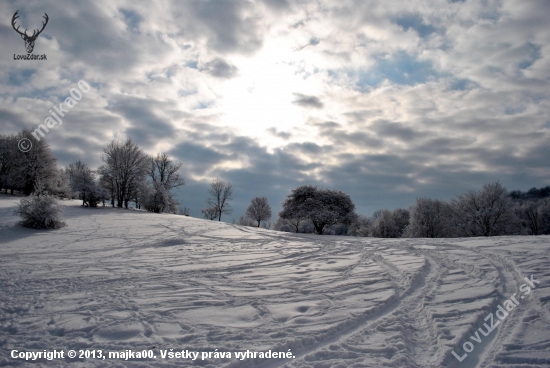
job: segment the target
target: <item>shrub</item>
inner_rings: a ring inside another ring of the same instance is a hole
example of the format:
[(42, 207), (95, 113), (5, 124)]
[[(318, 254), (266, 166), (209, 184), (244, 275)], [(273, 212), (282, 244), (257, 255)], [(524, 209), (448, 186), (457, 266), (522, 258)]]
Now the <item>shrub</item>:
[(20, 201), (19, 208), (14, 212), (21, 217), (20, 225), (30, 228), (39, 229), (55, 229), (64, 226), (65, 224), (62, 220), (63, 210), (62, 206), (52, 197), (48, 195), (44, 195), (38, 196), (32, 195)]

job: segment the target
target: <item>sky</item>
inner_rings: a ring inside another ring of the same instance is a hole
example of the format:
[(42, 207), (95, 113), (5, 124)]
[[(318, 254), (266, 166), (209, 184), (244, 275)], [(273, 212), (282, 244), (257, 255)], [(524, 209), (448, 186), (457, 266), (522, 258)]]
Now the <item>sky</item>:
[[(234, 213), (221, 219), (229, 222), (243, 215), (252, 198), (265, 195), (273, 207), (273, 222), (291, 188), (308, 184), (344, 191), (352, 197), (358, 213), (369, 216), (378, 209), (408, 208), (419, 196), (445, 200), (498, 179), (509, 190), (550, 186), (550, 1), (446, 0), (415, 1), (201, 0), (196, 1), (108, 1), (9, 1), (0, 3), (0, 49), (0, 134), (16, 133), (25, 128), (35, 130), (83, 79), (91, 88), (44, 137), (63, 166), (80, 159), (94, 168), (100, 167), (102, 150), (110, 141), (131, 138), (148, 154), (163, 152), (183, 164), (180, 171), (187, 184), (176, 193), (195, 218), (206, 205), (208, 183), (217, 176), (232, 183)], [(50, 20), (35, 42), (34, 55), (46, 55), (48, 60), (13, 60), (18, 55), (26, 55), (25, 44), (9, 23), (17, 10), (20, 29), (40, 29), (46, 12)]]

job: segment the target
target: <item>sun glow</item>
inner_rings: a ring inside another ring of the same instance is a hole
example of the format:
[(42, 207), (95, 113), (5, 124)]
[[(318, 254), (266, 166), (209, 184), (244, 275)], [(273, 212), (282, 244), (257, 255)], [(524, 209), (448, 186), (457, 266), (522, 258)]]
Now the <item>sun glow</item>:
[(313, 94), (318, 94), (319, 86), (314, 78), (306, 78), (293, 60), (292, 50), (274, 45), (270, 47), (268, 45), (258, 54), (252, 58), (245, 58), (234, 60), (239, 69), (239, 76), (225, 84), (223, 101), (220, 110), (224, 116), (222, 121), (228, 126), (236, 128), (238, 134), (255, 137), (268, 146), (278, 146), (280, 139), (275, 138), (265, 131), (273, 127), (280, 131), (295, 133), (297, 128), (302, 127), (307, 118), (305, 109), (292, 103), (295, 98), (294, 93)]

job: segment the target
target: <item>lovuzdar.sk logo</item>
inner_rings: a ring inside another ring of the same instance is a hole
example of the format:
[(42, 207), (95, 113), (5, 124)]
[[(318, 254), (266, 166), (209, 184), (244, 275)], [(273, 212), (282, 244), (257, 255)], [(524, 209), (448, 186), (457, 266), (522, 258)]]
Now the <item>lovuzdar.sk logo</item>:
[(42, 22), (42, 29), (38, 30), (38, 29), (33, 30), (33, 34), (28, 36), (26, 28), (24, 33), (19, 30), (20, 26), (16, 26), (16, 20), (19, 18), (18, 11), (16, 11), (13, 16), (11, 22), (13, 28), (21, 37), (24, 40), (27, 53), (27, 55), (18, 55), (14, 54), (14, 60), (47, 60), (46, 54), (38, 55), (32, 54), (35, 45), (35, 41), (42, 32), (48, 23), (49, 19), (47, 13), (43, 13), (46, 14), (42, 17), (46, 20)]

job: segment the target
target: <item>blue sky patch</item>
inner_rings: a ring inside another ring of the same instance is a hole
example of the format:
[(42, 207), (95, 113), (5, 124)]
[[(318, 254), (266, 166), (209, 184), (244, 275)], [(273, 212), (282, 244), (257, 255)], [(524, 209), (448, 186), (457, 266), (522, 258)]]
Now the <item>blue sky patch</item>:
[(429, 24), (425, 24), (421, 16), (417, 14), (409, 14), (396, 18), (395, 23), (404, 29), (405, 32), (412, 28), (418, 33), (420, 37), (424, 38), (428, 36), (436, 31), (435, 27)]
[(36, 70), (34, 69), (22, 69), (22, 70), (15, 72), (10, 72), (8, 78), (9, 85), (10, 84), (19, 86), (24, 84), (28, 82), (33, 75), (35, 74)]
[(137, 30), (142, 20), (142, 17), (137, 13), (131, 10), (127, 9), (120, 9), (120, 11), (124, 17), (124, 20), (126, 24), (127, 24), (129, 29), (133, 30)]
[(523, 61), (519, 63), (518, 68), (521, 70), (526, 69), (532, 65), (536, 61), (542, 57), (541, 52), (541, 47), (537, 45), (532, 43), (528, 43), (527, 45), (528, 49), (528, 59)]
[(424, 83), (433, 78), (437, 78), (439, 74), (433, 67), (432, 61), (427, 61), (419, 60), (403, 51), (401, 51), (389, 57), (382, 57), (377, 59), (375, 66), (368, 70), (363, 70), (358, 73), (358, 80), (357, 85), (361, 90), (368, 86), (372, 87), (376, 87), (386, 79), (393, 83), (403, 85), (415, 85), (420, 83)]

